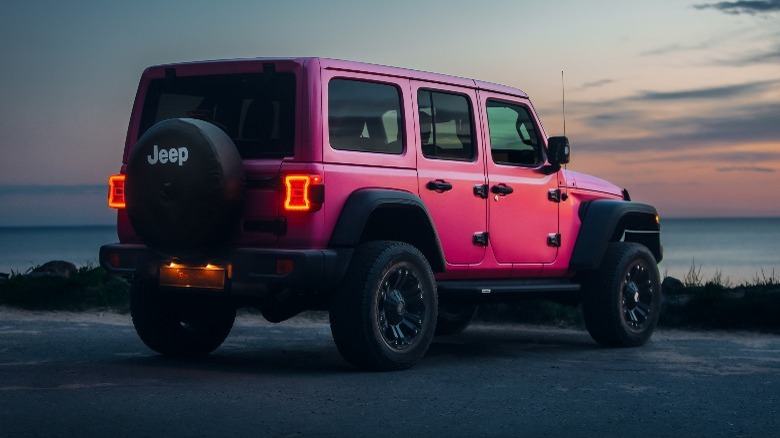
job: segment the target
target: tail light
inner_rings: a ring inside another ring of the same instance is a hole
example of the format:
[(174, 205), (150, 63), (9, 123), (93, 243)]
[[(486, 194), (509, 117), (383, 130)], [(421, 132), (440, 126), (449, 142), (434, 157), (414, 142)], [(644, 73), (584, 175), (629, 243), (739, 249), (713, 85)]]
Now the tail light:
[(283, 177), (283, 184), (285, 193), (284, 200), (284, 211), (316, 212), (321, 208), (324, 201), (324, 185), (322, 176), (318, 175), (302, 175), (290, 174)]
[(108, 204), (110, 208), (122, 209), (126, 207), (125, 198), (125, 175), (113, 175), (109, 177), (109, 187)]

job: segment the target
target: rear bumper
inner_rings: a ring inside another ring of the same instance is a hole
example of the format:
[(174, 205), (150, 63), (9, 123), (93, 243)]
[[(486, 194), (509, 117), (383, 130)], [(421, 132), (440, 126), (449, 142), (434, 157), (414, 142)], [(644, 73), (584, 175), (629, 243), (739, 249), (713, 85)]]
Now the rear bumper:
[[(338, 284), (344, 274), (352, 253), (352, 249), (305, 249), (295, 250), (238, 248), (231, 251), (227, 259), (203, 261), (202, 265), (209, 263), (216, 263), (225, 267), (227, 274), (224, 291), (234, 295), (266, 296), (271, 292), (291, 287), (304, 292), (308, 290), (312, 292)], [(117, 243), (103, 246), (100, 250), (100, 265), (110, 273), (132, 279), (144, 279), (159, 278), (160, 267), (171, 262), (170, 258), (162, 256), (143, 245)], [(193, 266), (200, 265), (196, 261)]]

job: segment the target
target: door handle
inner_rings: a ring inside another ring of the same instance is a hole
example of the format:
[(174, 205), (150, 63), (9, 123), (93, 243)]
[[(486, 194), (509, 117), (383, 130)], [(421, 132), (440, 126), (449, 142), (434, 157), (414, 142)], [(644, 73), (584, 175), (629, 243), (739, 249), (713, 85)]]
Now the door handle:
[(502, 195), (507, 195), (513, 193), (513, 188), (503, 183), (499, 183), (501, 184), (493, 185), (491, 188), (491, 192), (495, 194)]
[(430, 181), (426, 184), (426, 188), (440, 193), (451, 190), (453, 188), (452, 184), (448, 182), (441, 179), (438, 179), (434, 181)]

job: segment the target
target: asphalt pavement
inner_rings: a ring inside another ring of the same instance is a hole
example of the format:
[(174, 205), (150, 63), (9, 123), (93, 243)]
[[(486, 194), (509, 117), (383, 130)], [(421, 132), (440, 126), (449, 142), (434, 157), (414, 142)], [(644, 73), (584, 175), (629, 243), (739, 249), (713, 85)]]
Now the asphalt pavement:
[(476, 324), (460, 335), (436, 338), (425, 358), (416, 367), (402, 372), (370, 373), (355, 370), (340, 357), (332, 341), (326, 318), (320, 315), (302, 317), (276, 325), (264, 322), (260, 316), (242, 314), (224, 345), (203, 361), (189, 362), (166, 359), (147, 349), (136, 336), (128, 315), (88, 313), (35, 313), (0, 308), (0, 437), (44, 436), (179, 437), (218, 436), (244, 437), (331, 436), (460, 436), (775, 436), (780, 428), (778, 405), (780, 393), (780, 336), (751, 333), (701, 332), (658, 330), (648, 345), (633, 349), (606, 349), (595, 345), (586, 332), (548, 327)]

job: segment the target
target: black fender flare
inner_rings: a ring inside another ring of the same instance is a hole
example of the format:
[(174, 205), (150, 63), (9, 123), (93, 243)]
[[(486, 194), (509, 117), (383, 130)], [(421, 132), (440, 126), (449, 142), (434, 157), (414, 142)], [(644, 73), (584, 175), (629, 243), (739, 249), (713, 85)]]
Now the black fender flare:
[(392, 240), (402, 240), (414, 245), (426, 256), (434, 272), (441, 272), (445, 270), (445, 260), (439, 237), (430, 215), (422, 200), (416, 195), (406, 191), (387, 189), (368, 189), (358, 189), (350, 194), (345, 203), (337, 220), (329, 241), (329, 247), (336, 248), (353, 248), (363, 241), (371, 238), (365, 234), (371, 231), (367, 227), (373, 215), (377, 212), (382, 210), (393, 211), (403, 213), (404, 217), (412, 217), (422, 225), (424, 229), (410, 230), (405, 230), (404, 235)]
[(658, 263), (662, 260), (662, 247), (660, 241), (660, 228), (656, 209), (652, 206), (640, 203), (618, 200), (597, 200), (581, 204), (579, 214), (582, 224), (575, 244), (570, 263), (570, 269), (574, 271), (598, 269), (609, 242), (624, 240), (642, 244), (648, 248)]

